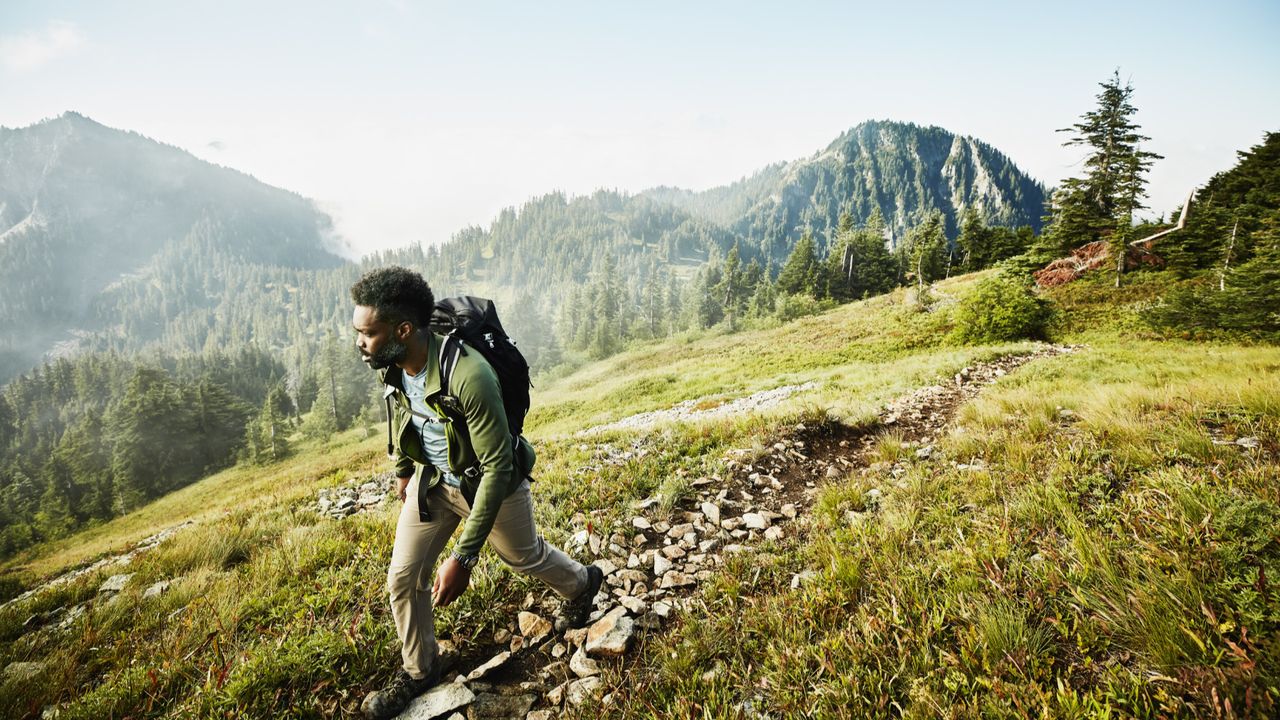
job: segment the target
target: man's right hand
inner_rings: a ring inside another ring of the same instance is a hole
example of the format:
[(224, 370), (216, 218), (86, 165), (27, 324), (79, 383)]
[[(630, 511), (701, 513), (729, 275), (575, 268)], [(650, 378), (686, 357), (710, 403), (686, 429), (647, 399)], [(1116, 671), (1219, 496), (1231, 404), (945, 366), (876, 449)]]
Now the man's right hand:
[(402, 502), (406, 500), (406, 488), (412, 476), (407, 477), (398, 477), (396, 480), (396, 494)]

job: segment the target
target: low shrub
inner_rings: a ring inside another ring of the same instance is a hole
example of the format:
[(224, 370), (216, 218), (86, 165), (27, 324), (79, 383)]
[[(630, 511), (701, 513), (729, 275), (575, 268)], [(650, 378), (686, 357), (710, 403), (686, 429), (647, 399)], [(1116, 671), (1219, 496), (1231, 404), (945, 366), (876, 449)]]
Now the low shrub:
[(1007, 274), (1000, 274), (980, 282), (972, 292), (962, 300), (955, 314), (955, 326), (951, 334), (958, 342), (980, 344), (1025, 339), (1042, 339), (1052, 313), (1049, 302), (1037, 296), (1027, 282)]

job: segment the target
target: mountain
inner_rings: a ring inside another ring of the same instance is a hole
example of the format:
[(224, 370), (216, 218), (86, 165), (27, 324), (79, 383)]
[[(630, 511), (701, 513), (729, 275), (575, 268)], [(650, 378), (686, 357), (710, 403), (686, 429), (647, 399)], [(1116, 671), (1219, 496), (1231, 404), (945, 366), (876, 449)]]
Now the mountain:
[(891, 248), (932, 213), (941, 213), (947, 237), (955, 239), (962, 213), (972, 206), (987, 225), (1039, 228), (1046, 190), (990, 145), (937, 128), (897, 122), (868, 121), (849, 130), (812, 157), (770, 165), (737, 182), (699, 192), (663, 186), (632, 195), (607, 190), (571, 199), (556, 192), (503, 211), (487, 228), (468, 227), (443, 246), (424, 253), (417, 249), (387, 253), (387, 260), (426, 264), (434, 278), (463, 287), (481, 286), (498, 294), (526, 286), (543, 292), (587, 281), (609, 255), (616, 264), (619, 278), (647, 278), (652, 265), (674, 269), (682, 275), (739, 243), (743, 259), (781, 265), (806, 227), (812, 229), (820, 249), (829, 248), (843, 213), (849, 213), (856, 226), (866, 223), (877, 210), (887, 223)]
[(264, 184), (245, 174), (199, 160), (187, 152), (132, 133), (109, 128), (70, 111), (57, 118), (19, 129), (0, 128), (0, 382), (33, 365), (57, 343), (69, 340), (73, 332), (100, 328), (92, 308), (105, 292), (131, 282), (152, 282), (156, 259), (165, 252), (182, 257), (185, 264), (197, 266), (213, 261), (203, 249), (214, 247), (228, 260), (241, 264), (312, 270), (337, 267), (345, 262), (328, 249), (334, 242), (331, 220), (302, 196)]
[[(989, 225), (1038, 225), (1045, 190), (1004, 156), (982, 142), (935, 128), (895, 122), (864, 122), (807, 159), (770, 165), (744, 180), (700, 192), (660, 187), (637, 194), (606, 191), (570, 198), (555, 192), (503, 211), (486, 227), (465, 227), (440, 248), (411, 246), (347, 264), (329, 250), (334, 240), (330, 220), (306, 199), (138, 135), (105, 127), (73, 112), (56, 119), (18, 130), (0, 129), (0, 329), (0, 383), (34, 365), (51, 350), (108, 349), (129, 353), (154, 347), (176, 354), (253, 346), (284, 356), (291, 376), (301, 376), (325, 334), (346, 327), (346, 288), (363, 267), (396, 262), (421, 270), (442, 295), (463, 292), (498, 298), (515, 327), (529, 328), (526, 352), (539, 355), (556, 331), (564, 342), (576, 332), (560, 311), (565, 305), (592, 301), (579, 293), (608, 274), (616, 279), (621, 335), (636, 320), (642, 297), (661, 286), (666, 316), (675, 317), (736, 245), (742, 262), (777, 271), (806, 227), (812, 229), (820, 255), (830, 251), (842, 213), (861, 226), (877, 211), (885, 218), (891, 247), (910, 229), (937, 212), (948, 237), (954, 239), (961, 212), (972, 206)], [(663, 324), (647, 316), (651, 334)]]
[(886, 221), (893, 244), (932, 212), (942, 212), (948, 237), (955, 237), (963, 211), (974, 206), (986, 224), (1011, 227), (1027, 225), (1039, 231), (1046, 195), (1045, 188), (1017, 168), (1011, 160), (986, 143), (938, 128), (891, 121), (865, 121), (841, 135), (821, 151), (805, 159), (771, 165), (738, 182), (700, 192), (661, 187), (646, 191), (647, 197), (675, 205), (728, 228), (774, 258), (785, 256), (805, 227), (812, 228), (821, 244), (829, 241), (845, 212), (861, 225), (877, 209)]

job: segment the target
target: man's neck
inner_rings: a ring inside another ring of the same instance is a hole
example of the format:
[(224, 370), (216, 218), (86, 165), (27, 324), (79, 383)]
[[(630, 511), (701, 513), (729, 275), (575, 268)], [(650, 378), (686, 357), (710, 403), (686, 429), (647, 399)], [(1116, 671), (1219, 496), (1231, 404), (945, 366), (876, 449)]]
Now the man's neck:
[(406, 344), (406, 353), (404, 359), (396, 364), (403, 372), (412, 377), (420, 374), (424, 371), (429, 359), (430, 342), (428, 333), (424, 331), (416, 331)]

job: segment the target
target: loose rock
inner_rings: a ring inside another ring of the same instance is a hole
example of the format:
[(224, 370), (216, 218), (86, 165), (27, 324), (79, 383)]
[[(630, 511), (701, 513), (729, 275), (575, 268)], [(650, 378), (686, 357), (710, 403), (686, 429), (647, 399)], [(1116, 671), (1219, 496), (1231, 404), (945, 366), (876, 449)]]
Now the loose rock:
[(616, 657), (626, 653), (635, 633), (634, 621), (626, 615), (626, 608), (618, 607), (608, 613), (589, 628), (584, 646), (586, 652), (593, 656)]
[(525, 611), (521, 611), (518, 615), (518, 622), (520, 634), (524, 636), (527, 642), (532, 645), (537, 643), (550, 634), (553, 628), (551, 622), (536, 614)]
[(474, 693), (464, 685), (457, 683), (443, 683), (431, 689), (413, 700), (405, 710), (398, 716), (396, 720), (433, 720), (470, 703), (475, 699)]

